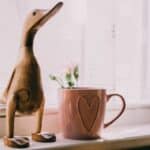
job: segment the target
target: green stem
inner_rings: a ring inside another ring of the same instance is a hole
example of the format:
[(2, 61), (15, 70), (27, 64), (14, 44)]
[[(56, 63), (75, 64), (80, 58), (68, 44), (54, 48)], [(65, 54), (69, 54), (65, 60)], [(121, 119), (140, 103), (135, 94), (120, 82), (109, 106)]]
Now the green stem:
[(63, 83), (59, 82), (61, 81), (56, 78), (56, 82), (62, 87), (60, 88), (64, 88), (64, 87)]

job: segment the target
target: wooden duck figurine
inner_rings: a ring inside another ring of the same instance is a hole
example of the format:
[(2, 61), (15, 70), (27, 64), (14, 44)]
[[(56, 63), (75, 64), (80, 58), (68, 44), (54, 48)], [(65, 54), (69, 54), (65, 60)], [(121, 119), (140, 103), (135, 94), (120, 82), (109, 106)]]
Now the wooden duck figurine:
[(19, 60), (13, 72), (7, 87), (4, 92), (3, 97), (3, 101), (5, 101), (7, 106), (6, 111), (6, 135), (4, 138), (4, 144), (11, 147), (21, 148), (28, 147), (30, 144), (29, 139), (26, 137), (15, 137), (14, 134), (14, 126), (15, 112), (17, 111), (24, 114), (30, 114), (34, 112), (36, 112), (36, 116), (37, 120), (36, 125), (36, 129), (35, 133), (32, 134), (32, 139), (36, 141), (43, 142), (52, 142), (56, 140), (56, 138), (54, 134), (47, 134), (41, 133), (43, 113), (44, 109), (44, 103), (45, 103), (43, 91), (41, 82), (40, 69), (36, 59), (34, 55), (33, 48), (33, 44), (34, 38), (38, 30), (51, 18), (59, 11), (63, 4), (62, 2), (58, 2), (52, 9), (47, 11), (39, 9), (35, 10), (28, 15), (24, 25), (23, 32), (21, 47), (20, 49), (21, 53)]

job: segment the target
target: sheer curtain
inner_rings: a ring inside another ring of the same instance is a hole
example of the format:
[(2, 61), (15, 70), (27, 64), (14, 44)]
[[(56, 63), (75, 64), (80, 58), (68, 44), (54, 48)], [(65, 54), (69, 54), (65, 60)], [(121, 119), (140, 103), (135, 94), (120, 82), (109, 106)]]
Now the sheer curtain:
[[(40, 30), (36, 36), (34, 48), (35, 54), (41, 67), (42, 78), (47, 104), (48, 105), (54, 105), (58, 103), (57, 96), (57, 90), (58, 86), (54, 83), (48, 77), (50, 73), (58, 73), (63, 72), (64, 67), (66, 64), (74, 62), (79, 64), (81, 74), (80, 81), (81, 85), (106, 88), (110, 91), (114, 91), (119, 92), (125, 96), (128, 103), (138, 103), (145, 102), (150, 96), (149, 92), (150, 86), (150, 70), (149, 63), (150, 65), (149, 38), (149, 23), (150, 17), (149, 12), (150, 2), (146, 0), (97, 0), (93, 1), (89, 0), (64, 0), (64, 6), (61, 11)], [(0, 18), (1, 16), (0, 27), (1, 52), (0, 59), (0, 91), (3, 90), (9, 78), (16, 61), (18, 55), (21, 31), (23, 21), (26, 15), (31, 9), (38, 8), (51, 8), (56, 1), (40, 0), (26, 1), (28, 0), (15, 0), (17, 1), (4, 0), (0, 6)]]
[[(150, 56), (149, 54), (147, 45), (148, 41), (146, 41), (148, 37), (147, 33), (149, 27), (147, 23), (149, 22), (148, 13), (148, 1), (144, 0), (136, 0), (136, 2), (133, 0), (97, 0), (93, 3), (93, 1), (88, 0), (88, 21), (86, 25), (85, 48), (86, 79), (86, 83), (89, 84), (90, 83), (99, 87), (105, 87), (113, 91), (116, 91), (121, 93), (125, 96), (128, 103), (138, 103), (147, 102), (143, 100), (148, 99), (148, 87), (150, 86), (149, 79), (149, 60)], [(145, 92), (147, 93), (147, 98), (145, 93)]]
[[(86, 2), (85, 0), (81, 1), (80, 0), (76, 0), (76, 2), (73, 0), (64, 0), (65, 5), (63, 7), (61, 11), (45, 25), (43, 26), (37, 34), (36, 39), (35, 37), (34, 50), (35, 54), (41, 67), (42, 78), (45, 94), (47, 105), (51, 104), (52, 105), (58, 104), (57, 103), (57, 92), (58, 86), (54, 82), (49, 79), (49, 75), (50, 73), (54, 74), (58, 74), (62, 73), (65, 69), (66, 66), (71, 63), (77, 63), (81, 66), (82, 66), (81, 62), (83, 37), (82, 33), (83, 27), (84, 22), (85, 24), (86, 12)], [(51, 1), (45, 0), (44, 2), (41, 0), (25, 1), (27, 0), (18, 1), (16, 0), (16, 6), (18, 13), (20, 24), (21, 26), (23, 23), (23, 21), (28, 12), (36, 8), (45, 9), (49, 9), (53, 7), (58, 1)]]
[(20, 39), (19, 40), (20, 32), (19, 34), (20, 29), (18, 17), (18, 13), (16, 9), (16, 3), (12, 2), (14, 1), (7, 0), (2, 2), (1, 1), (0, 10), (0, 19), (1, 17), (0, 24), (0, 92), (4, 89), (5, 85), (6, 85), (12, 71), (17, 58), (18, 50)]
[(143, 70), (144, 74), (143, 79), (143, 88), (144, 90), (143, 95), (144, 99), (148, 99), (146, 100), (150, 99), (150, 43), (149, 45), (150, 41), (150, 8), (149, 10), (150, 6), (150, 2), (147, 0), (145, 0), (144, 11), (145, 15), (146, 13), (144, 20), (144, 25), (145, 29), (144, 32), (145, 30), (144, 35), (144, 41), (145, 47), (144, 47), (145, 49), (143, 51)]
[(137, 0), (136, 2), (133, 0), (116, 0), (116, 10), (115, 14), (116, 18), (115, 17), (116, 27), (116, 79), (116, 89), (124, 94), (130, 102), (139, 103), (137, 102), (142, 102), (143, 94), (143, 77), (145, 73), (143, 72), (143, 68), (145, 64), (144, 62), (143, 64), (143, 58), (145, 46), (144, 39), (144, 18), (146, 14), (144, 13), (144, 9), (145, 1), (143, 0)]

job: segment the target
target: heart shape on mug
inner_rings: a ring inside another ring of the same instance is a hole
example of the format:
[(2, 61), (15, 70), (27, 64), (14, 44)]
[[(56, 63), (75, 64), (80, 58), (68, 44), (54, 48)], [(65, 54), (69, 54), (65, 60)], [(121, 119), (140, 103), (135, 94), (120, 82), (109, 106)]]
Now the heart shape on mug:
[(98, 112), (100, 103), (99, 97), (97, 96), (90, 97), (90, 98), (89, 100), (89, 96), (85, 96), (83, 97), (79, 96), (78, 104), (78, 108), (80, 116), (81, 119), (83, 124), (87, 131), (90, 131), (92, 128), (94, 124), (97, 117)]

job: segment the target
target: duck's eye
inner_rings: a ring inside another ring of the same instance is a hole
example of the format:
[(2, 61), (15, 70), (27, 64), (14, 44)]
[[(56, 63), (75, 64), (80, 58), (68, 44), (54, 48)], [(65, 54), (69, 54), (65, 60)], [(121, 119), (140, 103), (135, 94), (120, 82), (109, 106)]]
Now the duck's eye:
[(34, 17), (36, 15), (36, 11), (34, 11), (33, 14)]

